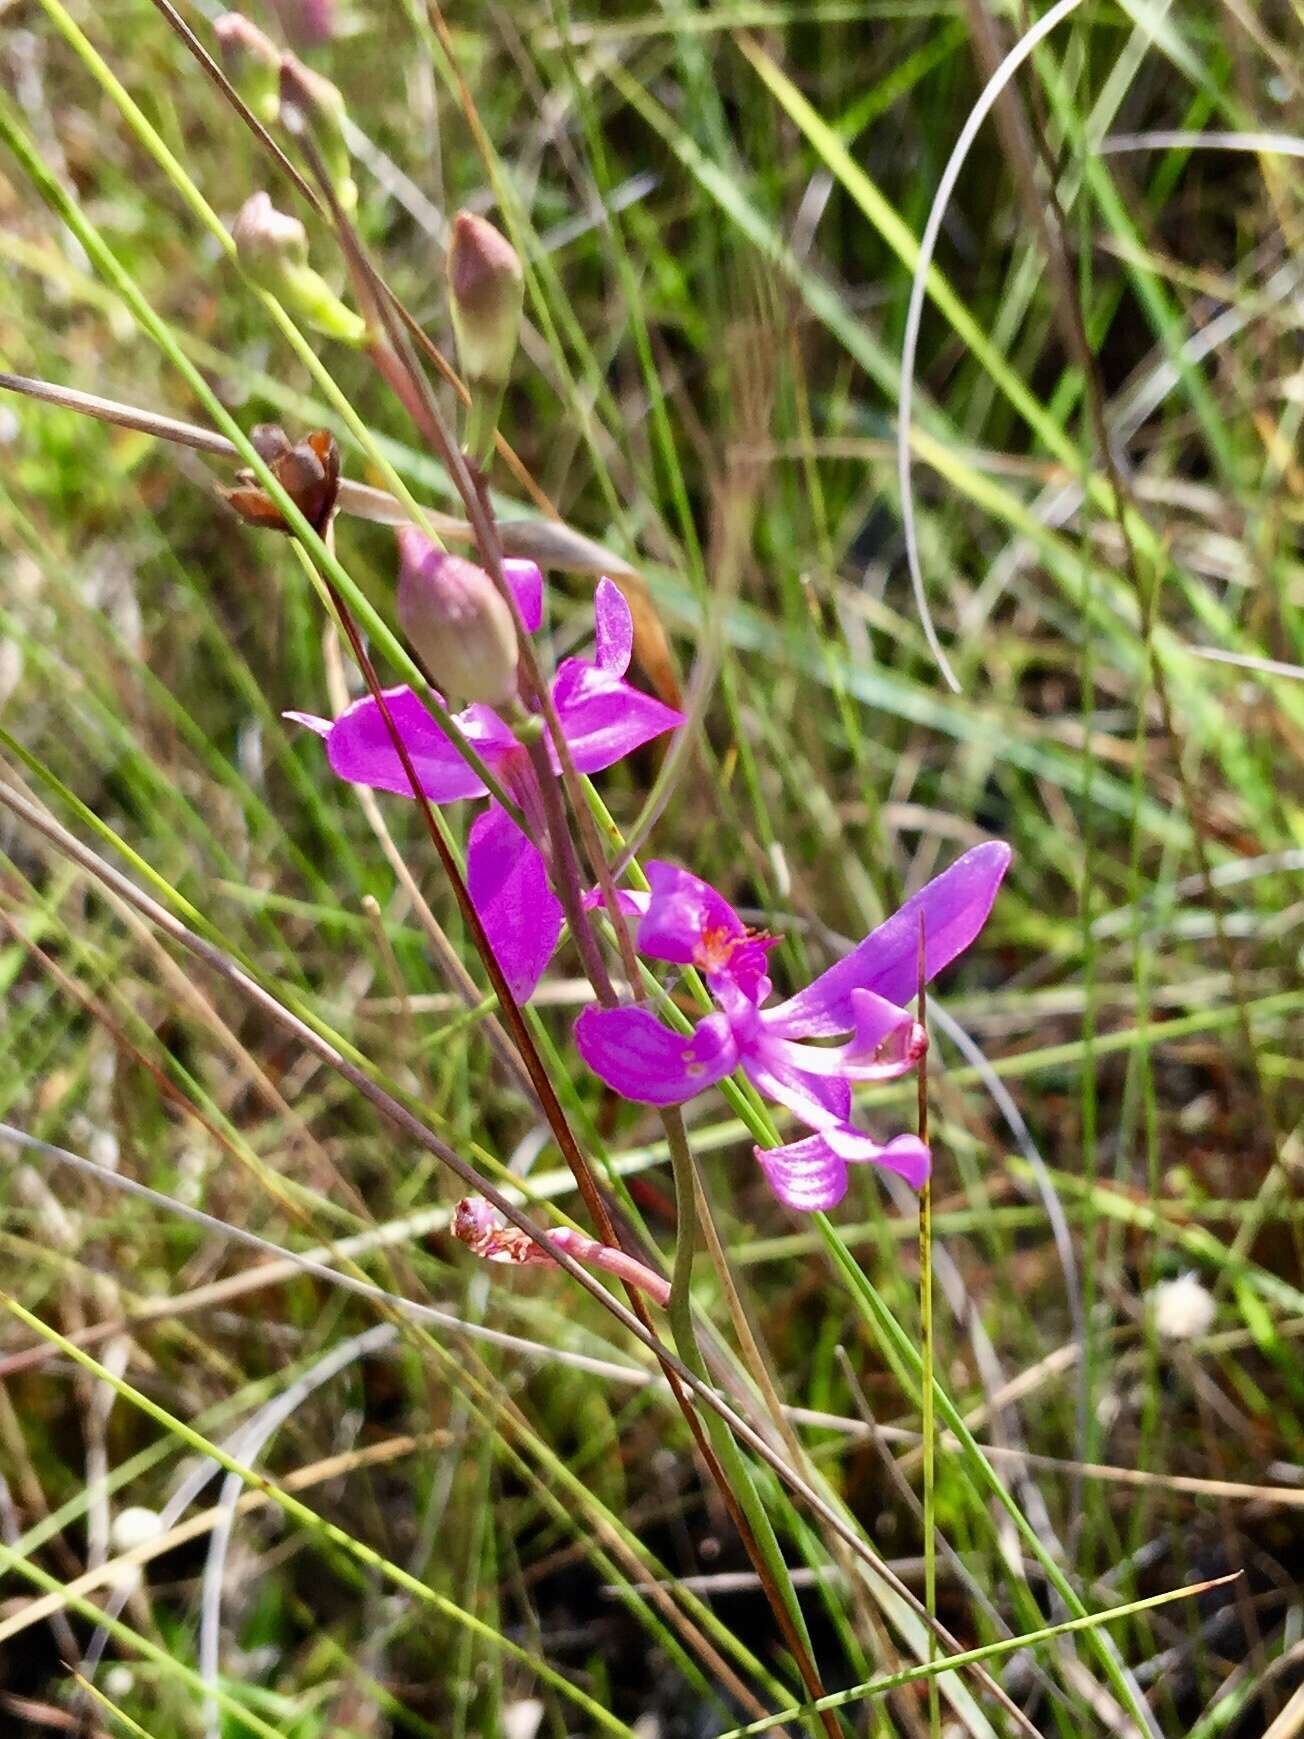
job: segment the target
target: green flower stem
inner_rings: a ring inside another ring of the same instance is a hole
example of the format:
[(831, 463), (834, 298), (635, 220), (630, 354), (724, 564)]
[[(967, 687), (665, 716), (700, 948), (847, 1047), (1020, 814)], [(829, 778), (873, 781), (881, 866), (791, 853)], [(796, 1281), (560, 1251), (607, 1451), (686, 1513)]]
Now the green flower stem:
[[(1090, 1617), (1078, 1593), (977, 1443), (958, 1408), (934, 1375), (932, 1388), (936, 1409), (956, 1439), (974, 1487), (985, 1489), (1008, 1514), (1023, 1542), (1075, 1619), (1086, 1620)], [(907, 1375), (920, 1397), (925, 1375), (922, 1354), (855, 1260), (825, 1213), (812, 1214), (833, 1264), (848, 1283), (852, 1295), (894, 1368)], [(1115, 1694), (1145, 1735), (1155, 1733), (1154, 1718), (1124, 1668), (1110, 1639), (1092, 1633), (1092, 1644)]]
[[(740, 1509), (749, 1535), (743, 1539), (809, 1690), (818, 1682), (809, 1633), (772, 1523), (733, 1433), (719, 1416), (710, 1411), (701, 1417), (731, 1494)], [(680, 1113), (676, 1107), (660, 1113), (671, 1159), (676, 1199), (676, 1240), (668, 1314), (678, 1353), (688, 1367), (704, 1382), (711, 1381), (693, 1323), (691, 1279), (698, 1228), (696, 1205), (696, 1172)], [(833, 1739), (837, 1739), (839, 1726), (827, 1715), (822, 1723)]]

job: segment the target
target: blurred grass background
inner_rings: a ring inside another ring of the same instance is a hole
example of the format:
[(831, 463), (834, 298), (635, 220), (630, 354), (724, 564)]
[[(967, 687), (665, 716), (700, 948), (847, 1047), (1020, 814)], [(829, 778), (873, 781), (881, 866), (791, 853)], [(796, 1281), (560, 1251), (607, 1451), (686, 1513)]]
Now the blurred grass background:
[[(893, 440), (912, 253), (952, 146), (989, 70), (1031, 19), (980, 0), (450, 8), (362, 1), (304, 53), (347, 97), (365, 242), (411, 310), (445, 346), (444, 223), (462, 205), (496, 217), (528, 260), (527, 332), (502, 427), (559, 514), (640, 571), (681, 670), (710, 676), (701, 723), (648, 849), (688, 863), (784, 937), (777, 972), (794, 986), (971, 842), (1006, 837), (1016, 861), (983, 940), (942, 985), (933, 1074), (939, 1375), (1092, 1610), (1239, 1568), (1242, 1582), (1113, 1630), (1159, 1733), (1283, 1738), (1304, 1728), (1300, 1502), (1302, 737), (1301, 184), (1284, 149), (1110, 147), (1156, 128), (1298, 136), (1304, 100), (1300, 12), (1284, 4), (1082, 5), (1037, 53), (979, 139), (946, 218), (919, 350), (915, 486), (928, 593), (962, 689), (950, 694), (926, 650), (904, 570)], [(220, 983), (202, 977), (26, 828), (0, 817), (0, 1118), (289, 1248), (396, 1226), (366, 1271), (392, 1289), (539, 1343), (533, 1355), (440, 1334), (363, 1351), (296, 1403), (264, 1457), (319, 1513), (452, 1604), (436, 1611), (310, 1528), (274, 1524), (265, 1507), (236, 1522), (219, 1624), (229, 1734), (564, 1733), (717, 1734), (749, 1714), (699, 1644), (710, 1637), (766, 1709), (800, 1690), (669, 1397), (572, 1360), (638, 1363), (612, 1323), (560, 1275), (485, 1270), (441, 1233), (454, 1186)], [(7, 393), (0, 396), (0, 717), (4, 771), (79, 829), (71, 792), (198, 910), (229, 950), (359, 1048), (462, 1153), (573, 1209), (569, 1174), (444, 981), (361, 806), (281, 711), (331, 711), (325, 619), (287, 542), (236, 525), (209, 486), (228, 466)], [(0, 7), (2, 103), (237, 422), (334, 429), (351, 476), (382, 480), (74, 40), (79, 26), (226, 224), (251, 191), (293, 196), (148, 0), (88, 7), (14, 0)], [(375, 1310), (312, 1279), (259, 1281), (254, 1258), (218, 1237), (7, 1145), (0, 1180), (6, 1293), (213, 1442), (375, 1323)], [(0, 1610), (0, 1694), (12, 1732), (71, 1730), (70, 1672), (95, 1627), (83, 1605), (33, 1618), (17, 1560), (62, 1587), (123, 1551), (123, 1511), (161, 1511), (187, 1451), (176, 1435), (12, 1318), (0, 1334), (0, 1530), (11, 1555)], [(787, 1404), (885, 1427), (800, 1425), (812, 1461), (880, 1552), (920, 1587), (918, 1407), (818, 1240), (769, 1198), (740, 1127), (709, 1097), (691, 1107), (693, 1143), (744, 1300)], [(0, 367), (205, 423), (203, 410), (21, 168), (0, 152)], [(201, 1733), (197, 1637), (207, 1532), (162, 1551), (130, 1594), (111, 1666), (88, 1730)], [(940, 1615), (967, 1645), (1065, 1613), (964, 1462), (939, 1447)], [(918, 1638), (767, 1476), (762, 1482), (832, 1690), (918, 1657)], [(601, 1095), (567, 1045), (581, 984), (563, 953), (540, 1004), (567, 1107), (667, 1251), (674, 1209), (656, 1121)], [(1047, 1735), (1137, 1732), (1087, 1648), (1065, 1644), (993, 1669)], [(907, 1332), (918, 1330), (914, 1199), (856, 1173), (837, 1225)], [(321, 361), (419, 499), (453, 510), (448, 481), (360, 355), (314, 339)], [(340, 558), (381, 614), (392, 618), (392, 534), (341, 518)], [(457, 914), (411, 806), (384, 799), (384, 822), (455, 941)], [(927, 1733), (919, 1686), (845, 1710), (846, 1732)], [(549, 635), (559, 657), (588, 632), (591, 580), (553, 575)], [(619, 822), (634, 823), (660, 762), (648, 751), (601, 780)], [(946, 1732), (1013, 1733), (1010, 1715), (980, 1693), (942, 1699)], [(1185, 1331), (1160, 1334), (1154, 1288), (1194, 1270), (1203, 1288)], [(883, 1127), (911, 1127), (913, 1084), (866, 1096)], [(1111, 512), (1102, 423), (1133, 514), (1126, 540)], [(297, 205), (320, 269), (344, 283), (329, 231)], [(493, 478), (504, 517), (538, 511), (502, 465)], [(704, 1264), (697, 1302), (727, 1340), (729, 1309)], [(288, 1), (259, 22), (294, 41), (305, 20)]]

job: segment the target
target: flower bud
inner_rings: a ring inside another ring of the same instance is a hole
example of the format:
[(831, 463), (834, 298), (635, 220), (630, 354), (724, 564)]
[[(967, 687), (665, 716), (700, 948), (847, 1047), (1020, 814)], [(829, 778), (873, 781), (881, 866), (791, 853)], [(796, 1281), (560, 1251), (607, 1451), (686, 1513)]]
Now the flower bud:
[(273, 7), (288, 38), (301, 48), (317, 47), (330, 40), (337, 34), (341, 23), (335, 0), (273, 0)]
[(412, 525), (397, 530), (401, 567), (396, 602), (398, 619), (406, 637), (439, 687), (456, 698), (493, 705), (505, 703), (515, 691), (518, 652), (515, 628), (510, 609), (488, 574), (470, 560), (442, 551)]
[(259, 191), (247, 199), (236, 217), (232, 232), (241, 266), (254, 281), (274, 290), (277, 280), (287, 267), (307, 265), (307, 235), (303, 224), (291, 215), (278, 211), (265, 191)]
[(485, 219), (462, 210), (455, 216), (447, 263), (452, 317), (462, 371), (469, 384), (501, 389), (507, 383), (517, 344), (523, 301), (523, 275), (520, 259), (507, 239)]
[(259, 120), (268, 125), (275, 123), (279, 107), (279, 71), (281, 56), (276, 46), (255, 23), (238, 12), (227, 12), (214, 22), (214, 31), (226, 71), (242, 97)]
[(351, 173), (352, 166), (345, 133), (346, 106), (343, 94), (335, 84), (290, 54), (280, 60), (279, 85), (281, 104), (297, 106), (310, 127), (337, 197), (346, 213), (354, 210), (357, 203), (357, 188)]
[(366, 338), (366, 323), (346, 306), (307, 261), (307, 234), (299, 220), (274, 208), (267, 192), (258, 192), (246, 200), (233, 225), (232, 234), (240, 266), (250, 280), (273, 295), (291, 311), (327, 335), (356, 345)]

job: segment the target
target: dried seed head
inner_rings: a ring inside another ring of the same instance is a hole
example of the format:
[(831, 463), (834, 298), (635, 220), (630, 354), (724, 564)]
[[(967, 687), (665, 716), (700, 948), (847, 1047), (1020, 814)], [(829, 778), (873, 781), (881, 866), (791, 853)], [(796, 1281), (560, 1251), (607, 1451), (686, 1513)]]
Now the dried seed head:
[[(321, 533), (329, 521), (338, 496), (340, 471), (338, 446), (328, 430), (313, 430), (293, 446), (279, 425), (259, 424), (251, 431), (251, 443), (314, 529)], [(249, 524), (285, 532), (291, 530), (273, 500), (263, 490), (254, 471), (239, 471), (234, 487), (217, 485), (218, 492), (231, 508)]]
[(456, 215), (448, 254), (448, 275), (451, 311), (463, 373), (470, 384), (501, 388), (507, 381), (517, 345), (523, 301), (523, 275), (520, 259), (507, 239), (486, 219), (462, 210)]
[(398, 530), (401, 567), (396, 601), (398, 619), (407, 638), (440, 688), (459, 699), (499, 706), (515, 692), (518, 651), (515, 627), (509, 607), (486, 571), (466, 559), (441, 550), (412, 525)]

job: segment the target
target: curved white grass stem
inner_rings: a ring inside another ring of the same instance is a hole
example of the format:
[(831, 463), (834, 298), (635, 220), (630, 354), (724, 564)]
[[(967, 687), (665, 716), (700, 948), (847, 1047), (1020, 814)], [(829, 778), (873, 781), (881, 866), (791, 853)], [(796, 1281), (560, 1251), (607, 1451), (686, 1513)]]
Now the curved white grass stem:
[[(255, 1465), (269, 1438), (293, 1415), (313, 1391), (335, 1377), (353, 1361), (389, 1347), (398, 1333), (392, 1324), (380, 1324), (338, 1345), (259, 1411), (242, 1428), (230, 1452), (249, 1467)], [(213, 1528), (202, 1581), (199, 1668), (206, 1691), (204, 1722), (207, 1739), (220, 1739), (221, 1711), (212, 1693), (217, 1684), (220, 1653), (221, 1604), (227, 1555), (237, 1502), (245, 1486), (245, 1480), (229, 1472), (222, 1483), (217, 1507), (222, 1513)]]
[(1218, 148), (1267, 155), (1304, 156), (1304, 137), (1289, 134), (1225, 131), (1156, 130), (1128, 134), (1124, 133), (1106, 136), (1096, 148), (1099, 156), (1149, 150)]
[(1032, 51), (1081, 1), (1060, 0), (1020, 39), (998, 66), (971, 110), (942, 175), (922, 237), (912, 283), (902, 349), (897, 440), (898, 473), (906, 554), (911, 582), (924, 633), (942, 675), (953, 692), (960, 692), (960, 685), (940, 643), (928, 605), (918, 547), (912, 483), (910, 445), (914, 373), (923, 306), (930, 268), (945, 212), (974, 139), (995, 102)]
[[(985, 1089), (999, 1111), (1035, 1179), (1047, 1215), (1064, 1280), (1067, 1306), (1076, 1343), (1085, 1349), (1086, 1329), (1080, 1278), (1069, 1223), (1045, 1161), (1012, 1094), (968, 1031), (940, 1005), (933, 1003), (929, 1013), (979, 1075)], [(1080, 1397), (1078, 1428), (1079, 1440), (1078, 1459), (1086, 1458), (1085, 1397)]]

